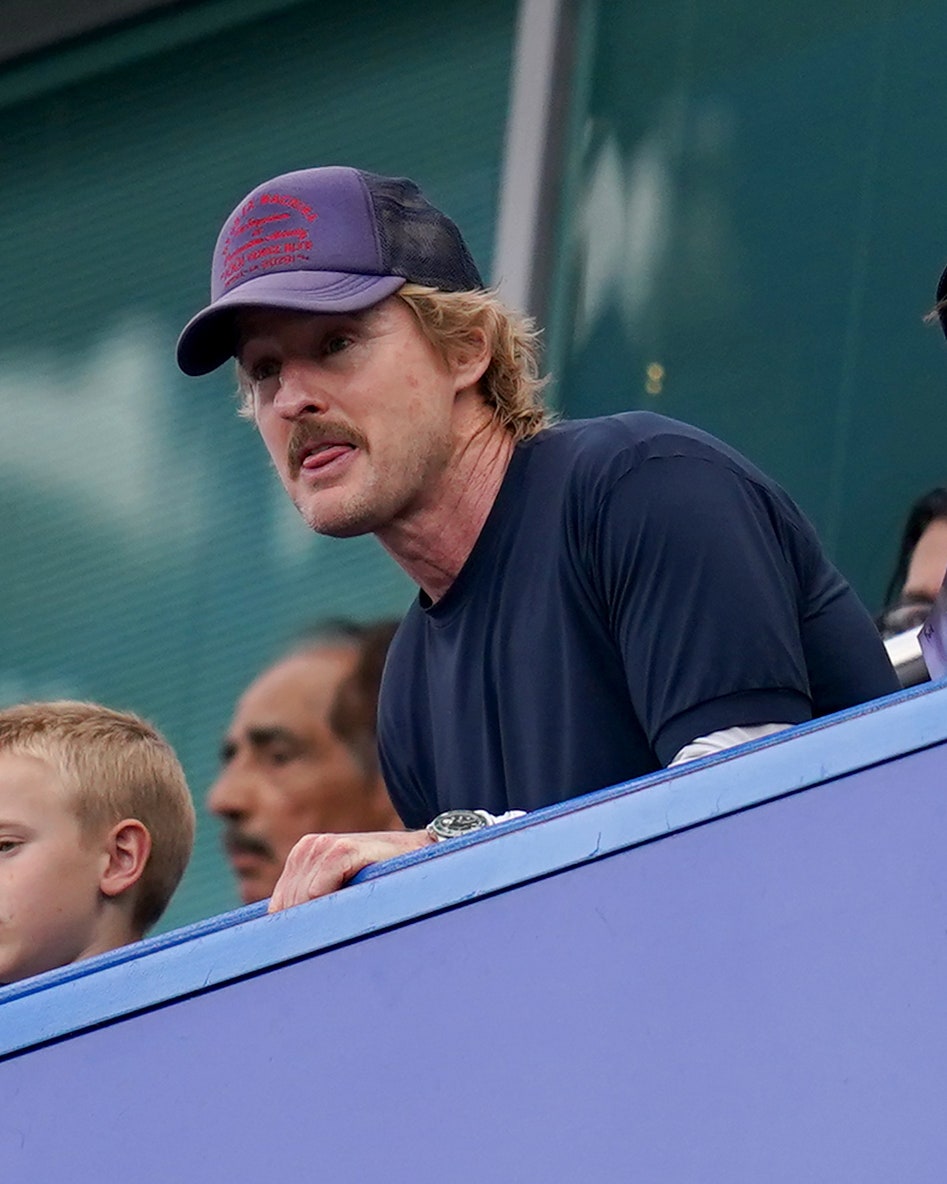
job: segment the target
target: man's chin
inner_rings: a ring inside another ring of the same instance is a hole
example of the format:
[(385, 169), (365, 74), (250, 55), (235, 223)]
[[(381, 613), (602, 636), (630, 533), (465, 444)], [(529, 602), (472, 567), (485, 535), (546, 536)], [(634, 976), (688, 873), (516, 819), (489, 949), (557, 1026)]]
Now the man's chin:
[(275, 881), (264, 884), (258, 880), (241, 878), (238, 882), (238, 891), (243, 905), (253, 904), (268, 899), (272, 894), (275, 885)]
[(303, 504), (297, 504), (297, 508), (309, 528), (319, 535), (336, 538), (349, 538), (362, 536), (374, 532), (382, 523), (378, 522), (374, 516), (349, 510), (340, 509), (335, 513)]
[(337, 538), (351, 538), (373, 533), (387, 524), (396, 513), (398, 503), (373, 486), (349, 482), (319, 490), (296, 487), (290, 491), (294, 506), (312, 531), (321, 535)]
[(244, 905), (252, 904), (269, 898), (274, 890), (279, 874), (271, 869), (240, 868), (234, 867), (234, 873), (236, 877), (238, 893)]

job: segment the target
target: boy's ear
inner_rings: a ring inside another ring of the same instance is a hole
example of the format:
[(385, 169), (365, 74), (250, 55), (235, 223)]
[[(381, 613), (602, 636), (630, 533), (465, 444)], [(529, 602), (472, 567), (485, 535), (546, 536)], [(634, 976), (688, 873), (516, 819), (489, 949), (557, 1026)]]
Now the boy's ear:
[(454, 346), (451, 356), (451, 363), (458, 391), (471, 387), (482, 378), (491, 361), (491, 350), (486, 331), (479, 324), (469, 328), (464, 343)]
[(143, 872), (150, 854), (152, 845), (150, 833), (143, 823), (135, 819), (124, 819), (113, 826), (107, 835), (103, 848), (106, 859), (99, 885), (104, 895), (111, 897), (117, 896), (137, 883)]

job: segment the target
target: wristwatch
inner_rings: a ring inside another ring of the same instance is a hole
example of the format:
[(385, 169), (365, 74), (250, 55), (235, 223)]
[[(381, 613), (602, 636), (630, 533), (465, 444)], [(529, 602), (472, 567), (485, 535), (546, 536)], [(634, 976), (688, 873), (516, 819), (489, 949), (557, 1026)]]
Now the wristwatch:
[(440, 842), (472, 833), (493, 823), (493, 816), (484, 811), (477, 810), (455, 809), (440, 813), (426, 827), (427, 831), (435, 841)]
[(512, 820), (524, 816), (525, 812), (521, 810), (511, 810), (499, 815), (494, 815), (485, 810), (454, 809), (443, 812), (434, 818), (425, 829), (435, 841), (443, 841), (472, 833), (485, 827)]

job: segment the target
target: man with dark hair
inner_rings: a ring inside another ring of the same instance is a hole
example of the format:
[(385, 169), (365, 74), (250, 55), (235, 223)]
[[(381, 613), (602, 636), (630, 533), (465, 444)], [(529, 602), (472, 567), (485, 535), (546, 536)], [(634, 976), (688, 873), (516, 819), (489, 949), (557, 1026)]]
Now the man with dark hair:
[(380, 751), (386, 782), (409, 834), (309, 836), (295, 848), (270, 907), (283, 906), (334, 890), (367, 863), (426, 845), (514, 809), (534, 809), (736, 744), (894, 690), (898, 686), (873, 624), (789, 497), (739, 454), (701, 431), (645, 411), (552, 426), (542, 404), (535, 329), (486, 288), (457, 227), (410, 182), (340, 166), (287, 173), (254, 189), (234, 210), (217, 238), (210, 304), (188, 323), (177, 345), (183, 371), (203, 375), (235, 356), (243, 399), (288, 493), (312, 530), (340, 537), (372, 532), (421, 589), (389, 653), (379, 712)]
[(377, 739), (377, 715), (380, 686), (388, 650), (398, 627), (397, 620), (384, 620), (360, 628), (355, 636), (358, 644), (358, 653), (355, 665), (351, 672), (338, 686), (329, 718), (330, 727), (348, 746), (367, 773), (375, 777), (380, 776)]
[(242, 695), (221, 748), (222, 768), (208, 795), (208, 808), (225, 822), (224, 845), (238, 880), (244, 904), (270, 897), (292, 845), (306, 833), (399, 830), (403, 828), (386, 790), (378, 765), (376, 726), (378, 687), (387, 649), (398, 622), (382, 621), (366, 626), (339, 621), (309, 632), (283, 657), (260, 674)]
[(883, 636), (888, 637), (922, 624), (934, 603), (947, 571), (947, 488), (935, 487), (912, 503), (902, 532), (896, 564), (885, 593), (885, 606), (877, 623)]

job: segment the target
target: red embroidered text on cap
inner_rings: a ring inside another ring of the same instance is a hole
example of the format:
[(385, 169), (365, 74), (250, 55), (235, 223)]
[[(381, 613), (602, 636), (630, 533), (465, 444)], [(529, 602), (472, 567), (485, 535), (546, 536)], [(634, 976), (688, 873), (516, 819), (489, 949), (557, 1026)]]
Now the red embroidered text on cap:
[[(309, 261), (313, 245), (307, 223), (313, 223), (318, 216), (308, 204), (289, 194), (264, 193), (255, 198), (249, 199), (234, 216), (224, 241), (220, 257), (221, 267), (219, 282), (226, 289), (254, 275), (279, 267), (296, 267)], [(284, 207), (281, 212), (260, 211), (259, 215), (251, 216), (258, 207), (264, 205)]]

